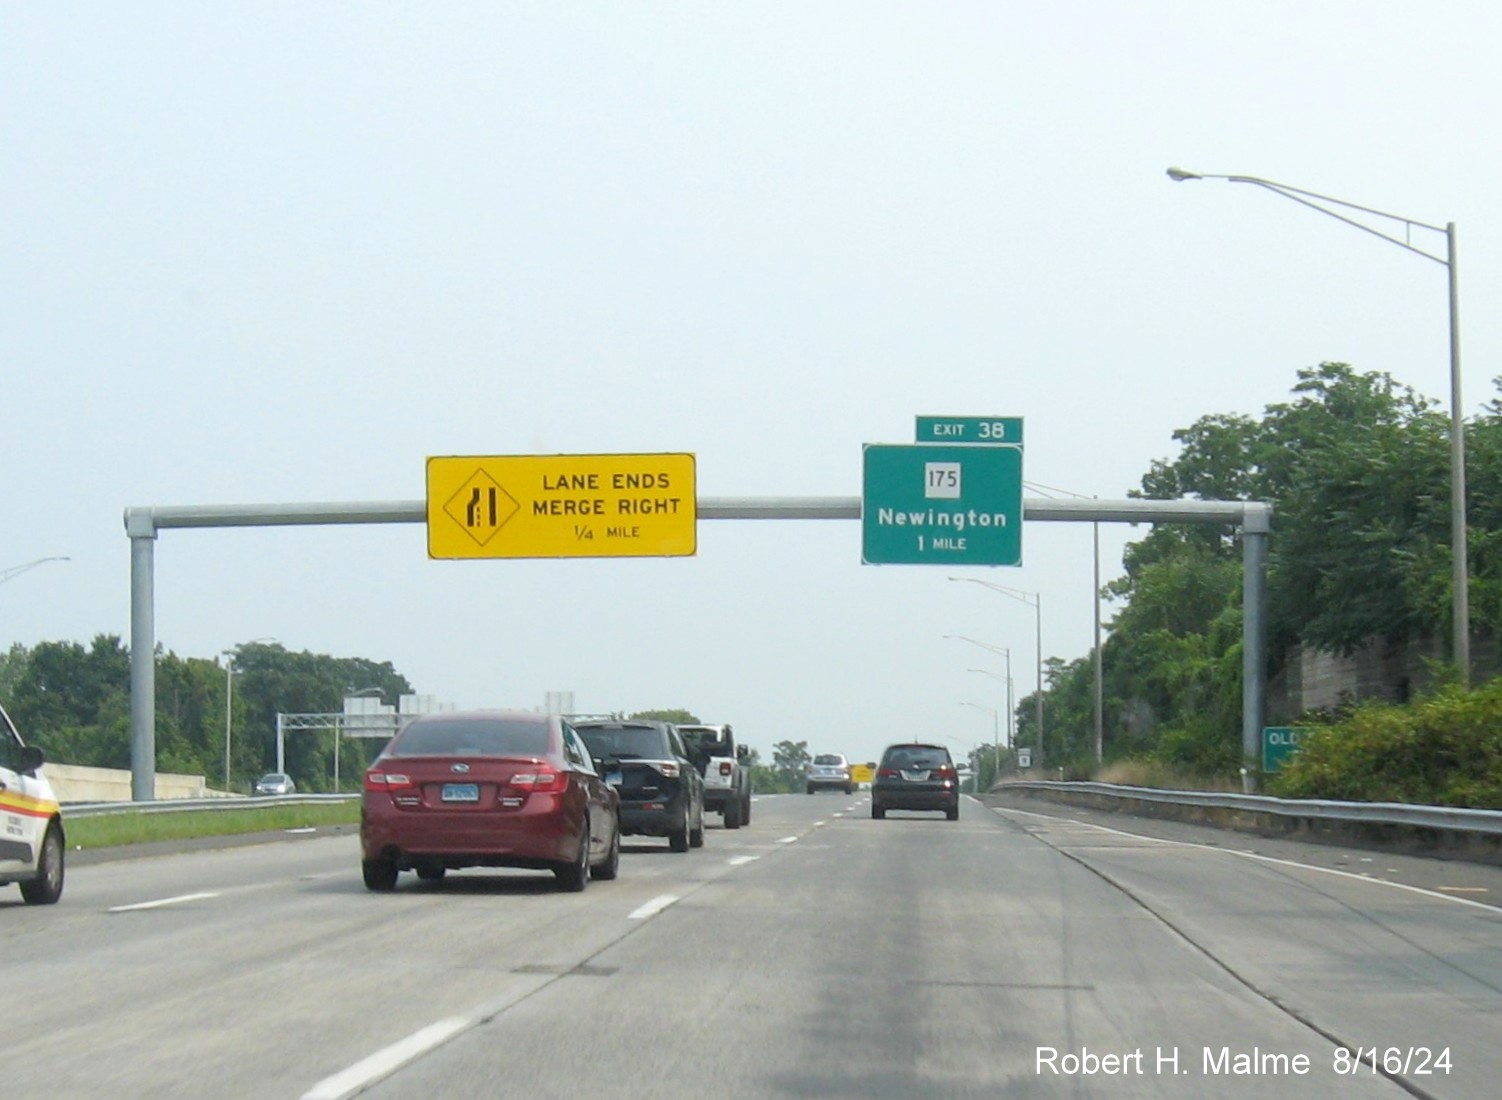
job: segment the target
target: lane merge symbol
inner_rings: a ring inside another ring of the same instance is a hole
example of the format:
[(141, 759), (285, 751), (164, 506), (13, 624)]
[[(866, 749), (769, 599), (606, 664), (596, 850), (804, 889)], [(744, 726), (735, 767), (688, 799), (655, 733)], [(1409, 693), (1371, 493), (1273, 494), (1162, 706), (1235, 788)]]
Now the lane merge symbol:
[(520, 508), (520, 503), (482, 469), (476, 469), (444, 506), (444, 511), (459, 524), (462, 529), (481, 546), (485, 546)]

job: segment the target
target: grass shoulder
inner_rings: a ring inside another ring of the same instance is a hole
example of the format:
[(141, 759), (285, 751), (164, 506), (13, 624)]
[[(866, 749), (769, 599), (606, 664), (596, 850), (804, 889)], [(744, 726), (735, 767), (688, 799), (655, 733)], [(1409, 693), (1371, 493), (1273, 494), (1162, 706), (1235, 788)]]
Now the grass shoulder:
[(359, 799), (339, 803), (251, 806), (225, 810), (183, 811), (156, 811), (126, 810), (116, 813), (69, 818), (64, 807), (64, 824), (69, 848), (87, 850), (139, 844), (358, 823), (360, 811)]

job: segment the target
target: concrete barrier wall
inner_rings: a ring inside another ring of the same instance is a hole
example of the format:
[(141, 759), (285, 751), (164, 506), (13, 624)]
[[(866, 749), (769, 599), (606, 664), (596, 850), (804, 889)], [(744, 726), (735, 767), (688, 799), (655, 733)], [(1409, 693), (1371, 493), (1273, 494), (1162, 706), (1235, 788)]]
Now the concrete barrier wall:
[[(132, 800), (132, 779), (130, 770), (70, 765), (47, 762), (42, 769), (60, 802), (88, 803), (117, 801), (128, 802)], [(160, 800), (211, 797), (222, 792), (207, 790), (204, 776), (158, 773), (155, 778), (155, 797)]]

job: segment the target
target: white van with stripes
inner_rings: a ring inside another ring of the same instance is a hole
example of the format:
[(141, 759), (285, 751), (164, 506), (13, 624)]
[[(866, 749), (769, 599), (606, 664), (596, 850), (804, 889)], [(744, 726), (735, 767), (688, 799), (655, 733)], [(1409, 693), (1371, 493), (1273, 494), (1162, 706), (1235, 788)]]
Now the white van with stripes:
[(30, 904), (53, 904), (59, 899), (63, 891), (65, 840), (60, 806), (42, 769), (43, 755), (39, 748), (25, 746), (6, 712), (0, 707), (0, 886), (18, 883), (23, 900)]

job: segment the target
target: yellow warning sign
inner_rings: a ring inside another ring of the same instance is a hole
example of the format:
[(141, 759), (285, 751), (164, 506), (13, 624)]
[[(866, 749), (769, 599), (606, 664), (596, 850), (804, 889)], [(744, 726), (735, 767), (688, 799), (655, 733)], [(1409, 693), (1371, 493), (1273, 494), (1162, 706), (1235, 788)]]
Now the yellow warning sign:
[(689, 454), (615, 454), (601, 455), (430, 457), (427, 461), (427, 521), (429, 557), (437, 559), (665, 556), (687, 556), (696, 553), (695, 455)]

